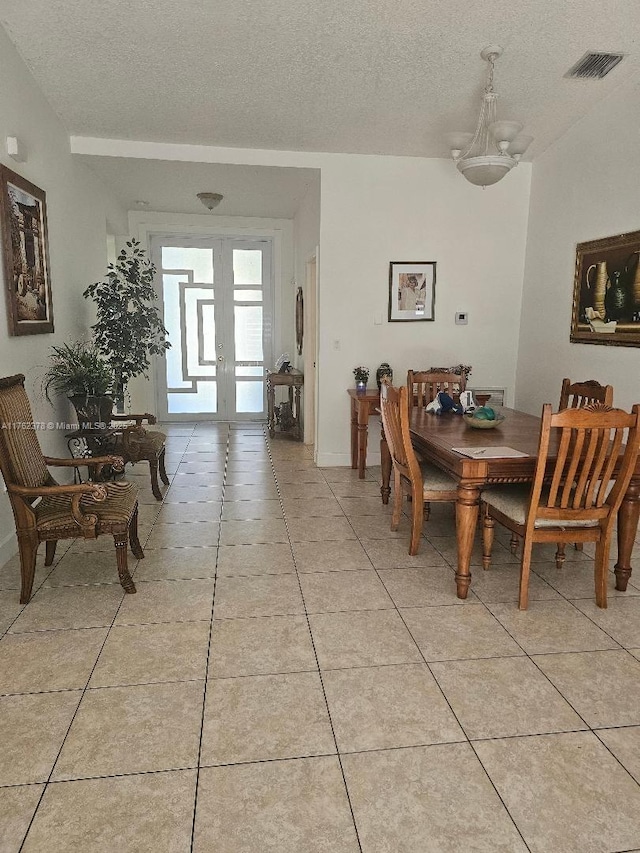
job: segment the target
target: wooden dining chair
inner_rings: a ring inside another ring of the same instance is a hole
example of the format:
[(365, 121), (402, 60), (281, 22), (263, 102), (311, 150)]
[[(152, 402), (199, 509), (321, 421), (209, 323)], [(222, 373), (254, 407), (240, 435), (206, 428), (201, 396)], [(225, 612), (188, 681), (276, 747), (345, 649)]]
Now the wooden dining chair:
[[(25, 377), (20, 374), (0, 379), (0, 467), (7, 489), (14, 516), (19, 549), (21, 573), (21, 603), (26, 604), (31, 596), (39, 543), (46, 542), (45, 566), (52, 565), (58, 540), (73, 538), (93, 539), (102, 534), (113, 535), (117, 568), (122, 588), (128, 593), (135, 593), (136, 589), (127, 566), (127, 539), (136, 558), (145, 557), (137, 533), (138, 504), (136, 486), (125, 481), (100, 483), (58, 484), (48, 471), (48, 466), (76, 468), (83, 463), (78, 459), (60, 459), (43, 456), (33, 422), (33, 417), (24, 386)], [(119, 456), (103, 456), (84, 460), (99, 474), (101, 467), (107, 465), (122, 469), (125, 463)]]
[[(527, 609), (532, 546), (536, 542), (595, 542), (595, 593), (597, 607), (607, 607), (607, 579), (611, 535), (618, 511), (632, 476), (638, 455), (640, 438), (640, 405), (635, 405), (631, 414), (596, 402), (584, 408), (569, 408), (553, 414), (549, 403), (543, 407), (537, 462), (532, 486), (495, 486), (483, 493), (483, 568), (488, 569), (490, 565), (495, 520), (523, 538), (520, 577), (519, 610)], [(548, 461), (553, 430), (557, 432), (557, 460)]]
[(440, 469), (426, 462), (418, 462), (410, 437), (408, 399), (407, 389), (403, 387), (397, 388), (383, 381), (381, 388), (381, 399), (380, 404), (384, 434), (392, 460), (394, 483), (394, 500), (391, 525), (391, 530), (396, 531), (399, 526), (402, 510), (403, 495), (407, 494), (411, 498), (412, 506), (409, 554), (415, 556), (418, 552), (423, 523), (425, 516), (425, 509), (431, 501), (455, 501), (457, 497), (457, 483)]
[(435, 371), (419, 371), (409, 370), (407, 374), (407, 385), (409, 414), (413, 407), (423, 408), (431, 402), (441, 390), (454, 398), (459, 398), (460, 393), (466, 389), (466, 378), (464, 374), (456, 374), (451, 372)]
[(564, 378), (562, 384), (559, 406), (560, 410), (571, 408), (582, 408), (592, 403), (600, 402), (608, 406), (613, 406), (613, 386), (609, 385), (602, 385), (595, 380), (587, 380), (583, 382), (572, 383), (570, 379)]
[[(587, 380), (583, 382), (572, 383), (570, 379), (564, 378), (562, 384), (559, 406), (559, 410), (570, 408), (582, 408), (593, 403), (601, 403), (608, 406), (613, 406), (613, 386), (609, 385), (604, 386), (595, 380)], [(557, 567), (561, 568), (564, 561), (565, 543), (559, 543), (556, 558)], [(519, 543), (519, 537), (513, 532), (510, 544), (511, 553), (516, 554)], [(583, 551), (583, 542), (574, 542), (575, 550)]]

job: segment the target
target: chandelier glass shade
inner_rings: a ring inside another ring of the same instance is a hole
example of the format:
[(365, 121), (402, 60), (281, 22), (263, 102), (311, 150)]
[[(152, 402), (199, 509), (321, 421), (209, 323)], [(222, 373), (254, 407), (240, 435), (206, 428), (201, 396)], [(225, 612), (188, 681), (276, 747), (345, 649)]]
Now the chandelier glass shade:
[(481, 51), (481, 56), (488, 64), (486, 83), (483, 92), (480, 112), (474, 133), (452, 132), (447, 136), (453, 159), (462, 175), (472, 184), (484, 187), (497, 183), (517, 164), (533, 138), (520, 133), (523, 126), (519, 122), (497, 119), (497, 94), (493, 88), (494, 62), (502, 53), (502, 48), (498, 46), (488, 46)]

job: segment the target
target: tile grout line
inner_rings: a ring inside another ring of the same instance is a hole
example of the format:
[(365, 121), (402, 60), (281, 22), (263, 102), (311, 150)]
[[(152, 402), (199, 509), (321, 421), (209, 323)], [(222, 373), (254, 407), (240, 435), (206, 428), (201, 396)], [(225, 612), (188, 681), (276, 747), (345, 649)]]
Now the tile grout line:
[(349, 809), (359, 851), (363, 853), (363, 849), (344, 770), (327, 696), (314, 638), (311, 629), (308, 612), (294, 550), (289, 530), (288, 520), (284, 509), (284, 505), (271, 452), (271, 447), (265, 433), (269, 454), (272, 464), (272, 468), (281, 504), (285, 526), (295, 570), (299, 590), (303, 605), (307, 628), (314, 655), (328, 719), (336, 751), (336, 756), (340, 770), (346, 798)]
[[(47, 778), (43, 785), (41, 793), (35, 808), (32, 814), (22, 840), (18, 849), (18, 853), (22, 853), (27, 838), (37, 814), (40, 808), (47, 790), (52, 782), (51, 778), (61, 755), (70, 732), (78, 714), (84, 698), (89, 688), (89, 684), (116, 620), (127, 594), (123, 591), (122, 597), (116, 609), (111, 623), (108, 627), (105, 637), (99, 649), (76, 707), (56, 755)], [(130, 551), (130, 543), (127, 541), (127, 547)], [(57, 567), (58, 563), (55, 563), (53, 568)], [(71, 780), (59, 780), (62, 781), (73, 781)]]
[[(213, 633), (215, 601), (218, 577), (218, 564), (221, 530), (221, 526), (218, 522), (218, 540), (216, 548), (216, 563), (214, 579), (208, 640), (202, 701), (202, 708), (196, 765), (193, 807), (189, 848), (192, 853), (194, 849), (201, 762), (202, 746), (207, 699), (209, 671)], [(223, 478), (220, 507), (220, 523), (223, 511), (230, 447), (231, 429), (228, 425), (225, 459), (225, 468)]]
[[(53, 762), (48, 776), (43, 785), (41, 793), (35, 808), (32, 814), (19, 848), (18, 853), (21, 853), (31, 828), (42, 803), (45, 794), (51, 781), (52, 776), (65, 744), (72, 726), (77, 716), (83, 699), (87, 691), (92, 676), (109, 636), (124, 600), (126, 593), (123, 592), (122, 597), (111, 622), (98, 652), (75, 710), (66, 731), (59, 749)], [(58, 562), (54, 564), (52, 571), (56, 568), (62, 557)], [(129, 544), (127, 541), (127, 546), (129, 550)]]
[[(96, 660), (89, 676), (89, 679), (78, 702), (74, 715), (68, 728), (57, 756), (54, 761), (51, 772), (48, 779), (44, 782), (43, 789), (27, 829), (28, 833), (41, 803), (45, 793), (49, 786), (58, 785), (60, 782), (71, 781), (73, 780), (51, 780), (51, 776), (59, 759), (61, 753), (68, 736), (70, 730), (78, 713), (85, 694), (89, 689), (107, 689), (116, 686), (137, 686), (135, 685), (108, 685), (103, 688), (89, 688), (89, 683), (99, 660), (105, 645), (115, 625), (115, 621), (126, 598), (124, 595), (117, 609), (113, 620), (110, 626), (93, 626), (97, 628), (107, 627), (107, 632), (103, 642), (97, 654)], [(195, 820), (198, 789), (198, 781), (200, 766), (200, 757), (202, 742), (202, 737), (204, 721), (204, 716), (206, 704), (206, 690), (208, 685), (209, 673), (209, 663), (211, 651), (212, 637), (212, 630), (214, 621), (213, 614), (213, 604), (215, 597), (215, 592), (218, 574), (218, 547), (220, 544), (220, 531), (218, 537), (218, 542), (216, 546), (216, 569), (214, 577), (214, 597), (212, 600), (212, 610), (209, 619), (210, 626), (209, 633), (209, 643), (207, 651), (207, 658), (205, 678), (204, 680), (205, 688), (203, 695), (203, 708), (201, 721), (200, 744), (197, 767), (193, 768), (197, 770), (196, 784), (194, 802), (194, 811), (192, 833), (195, 826)], [(575, 654), (587, 654), (596, 651), (619, 651), (623, 650), (630, 654), (628, 649), (615, 641), (607, 631), (599, 626), (588, 614), (582, 612), (576, 605), (574, 600), (567, 598), (565, 594), (554, 588), (545, 578), (538, 575), (542, 580), (546, 584), (559, 596), (558, 600), (563, 600), (572, 605), (579, 614), (586, 617), (592, 624), (615, 642), (618, 648), (613, 649), (606, 649), (596, 650), (582, 649), (575, 652), (569, 652)], [(295, 570), (305, 610), (305, 614), (307, 622), (307, 626), (310, 634), (319, 675), (323, 689), (324, 696), (330, 723), (332, 730), (336, 747), (337, 756), (342, 770), (342, 764), (340, 758), (341, 754), (338, 749), (337, 741), (333, 727), (326, 694), (324, 690), (323, 675), (320, 669), (312, 633), (310, 629), (309, 615), (302, 591), (301, 578), (301, 574), (299, 570), (294, 555), (293, 557)], [(562, 732), (542, 732), (531, 735), (525, 734), (494, 738), (476, 738), (475, 741), (487, 741), (503, 739), (510, 737), (514, 738), (533, 737), (543, 737), (552, 734), (566, 734), (570, 732), (566, 730)], [(226, 444), (225, 467), (225, 477), (223, 481), (223, 494), (220, 503), (220, 510), (222, 514), (224, 504), (224, 487), (227, 479), (226, 474), (228, 471), (228, 464), (231, 441), (231, 431), (229, 430)], [(293, 556), (293, 544), (290, 537), (287, 522), (287, 517), (284, 511), (284, 506), (280, 492), (277, 475), (272, 459), (272, 468), (280, 497), (279, 499), (280, 505), (283, 511), (283, 515), (289, 539), (289, 547)], [(291, 760), (296, 760), (299, 758), (308, 758), (316, 756), (296, 756), (295, 758), (271, 759), (265, 759), (262, 761), (231, 762), (223, 765), (210, 765), (213, 766), (233, 766), (236, 764), (246, 764), (261, 763), (270, 761)], [(506, 627), (501, 623), (499, 618), (493, 614), (489, 607), (489, 604), (478, 598), (478, 604), (483, 604), (485, 608), (511, 638), (521, 649), (522, 647)], [(47, 574), (46, 577), (37, 588), (36, 592), (40, 590), (46, 581), (58, 567), (66, 555), (67, 551), (56, 561)], [(574, 711), (581, 720), (581, 715), (577, 712), (573, 706), (556, 686), (550, 680), (548, 676), (537, 667), (538, 671), (542, 673), (552, 686)], [(446, 697), (437, 679), (433, 674), (430, 664), (420, 652), (420, 654), (436, 682), (454, 717), (457, 718)], [(393, 747), (386, 748), (379, 750), (357, 750), (352, 753), (343, 753), (346, 754), (357, 754), (360, 752), (365, 752), (386, 751), (386, 749), (409, 749), (417, 745), (409, 745), (411, 746)], [(523, 648), (523, 656), (531, 660), (533, 654), (540, 655), (566, 654), (568, 652), (562, 651), (558, 652), (538, 653), (527, 653)], [(141, 773), (159, 773), (174, 772), (180, 770), (192, 768), (171, 768), (167, 769), (154, 771), (141, 771)], [(125, 774), (110, 774), (105, 777), (101, 776), (95, 777), (86, 777), (87, 779), (102, 778), (109, 778), (123, 776), (140, 775), (136, 772)], [(372, 610), (385, 610), (396, 609), (399, 613), (400, 609), (391, 598), (394, 607), (384, 608), (375, 608)], [(467, 735), (462, 725), (461, 728), (465, 736), (466, 740), (457, 742), (461, 743), (466, 742), (470, 743), (473, 749), (473, 742)], [(152, 522), (148, 537), (153, 529), (159, 523), (157, 514)], [(36, 783), (32, 782), (14, 786), (2, 786), (5, 787), (25, 787), (43, 783)], [(380, 572), (385, 570), (372, 567), (384, 587), (384, 582), (380, 576)], [(488, 659), (501, 659), (513, 657), (509, 655), (495, 655)], [(587, 731), (593, 732), (597, 737), (599, 742), (602, 743), (601, 739), (598, 735), (597, 731), (587, 725)], [(634, 728), (634, 725), (625, 725), (623, 726), (607, 726), (603, 728)], [(343, 771), (342, 773), (348, 800), (351, 808), (348, 790), (346, 784), (346, 779)], [(416, 642), (410, 630), (404, 621), (400, 612), (399, 614), (409, 633), (412, 637), (414, 643)], [(50, 629), (53, 630), (80, 630), (87, 629), (91, 626), (85, 626), (84, 628), (74, 629)], [(614, 755), (614, 757), (626, 772), (630, 774), (619, 759)], [(427, 535), (423, 533), (423, 537), (430, 545), (432, 544)], [(428, 570), (429, 567), (418, 566), (416, 568), (423, 571)], [(360, 543), (360, 539), (355, 530), (355, 541)], [(57, 691), (40, 691), (41, 693), (58, 692), (66, 692), (63, 690)], [(442, 555), (445, 562), (452, 569), (451, 563)], [(171, 578), (175, 581), (182, 580), (187, 580), (187, 578)], [(257, 618), (270, 618), (276, 614), (270, 614), (266, 616)], [(355, 820), (352, 808), (351, 811), (352, 818), (355, 827)], [(326, 485), (333, 491), (329, 482), (325, 480)], [(349, 610), (344, 611), (326, 611), (329, 612), (353, 612)], [(26, 840), (26, 834), (20, 848), (21, 850)], [(514, 562), (513, 566), (516, 571), (518, 567), (518, 564)], [(16, 618), (17, 620), (24, 611), (24, 607)], [(480, 762), (484, 769), (483, 765), (474, 749), (474, 753)], [(417, 661), (412, 664), (416, 666), (422, 666)], [(72, 692), (78, 688), (68, 688), (69, 692)], [(338, 669), (351, 669), (356, 667), (344, 667)], [(24, 634), (33, 632), (20, 632), (17, 636)], [(87, 557), (90, 558), (92, 552), (87, 552)], [(354, 527), (344, 512), (352, 528)], [(190, 681), (198, 681), (201, 679), (190, 679)], [(5, 694), (8, 695), (26, 695), (24, 694)], [(636, 663), (638, 659), (631, 655)], [(151, 684), (167, 682), (149, 682)], [(580, 562), (589, 563), (588, 559)], [(82, 584), (82, 586), (93, 585), (95, 584)], [(131, 623), (134, 624), (148, 624), (146, 623)], [(474, 660), (472, 659), (464, 658), (463, 660)], [(243, 676), (229, 676), (232, 677), (245, 677)], [(398, 664), (388, 664), (388, 666), (396, 665)], [(603, 744), (609, 752), (607, 745)], [(257, 617), (242, 617), (245, 618), (255, 618)], [(77, 584), (71, 584), (68, 586), (74, 586)], [(573, 731), (584, 731), (582, 730), (570, 730)], [(204, 622), (207, 620), (196, 620)], [(426, 746), (435, 744), (424, 744)], [(378, 666), (385, 666), (383, 663)], [(271, 672), (265, 675), (272, 675)], [(185, 449), (183, 456), (187, 452)], [(336, 518), (341, 516), (331, 516)], [(371, 561), (367, 553), (368, 560)], [(159, 583), (162, 579), (157, 579)], [(501, 801), (503, 800), (498, 793)], [(312, 672), (317, 670), (308, 670)], [(459, 720), (457, 724), (461, 725)], [(172, 479), (176, 476), (173, 474)], [(482, 660), (487, 658), (479, 658)], [(537, 666), (536, 662), (532, 662)], [(357, 825), (356, 827), (356, 835), (357, 833)], [(149, 623), (152, 624), (159, 624), (157, 623)], [(15, 621), (10, 624), (13, 625)], [(488, 777), (489, 775), (485, 769)], [(246, 521), (244, 519), (240, 521)], [(319, 545), (321, 543), (315, 543)], [(519, 654), (517, 657), (521, 657)], [(418, 650), (420, 650), (418, 645)], [(307, 670), (302, 670), (306, 672)], [(192, 841), (193, 844), (193, 836)]]
[[(488, 605), (482, 602), (487, 610), (501, 626), (516, 644), (521, 647), (525, 655), (553, 688), (583, 722), (587, 728), (586, 731), (594, 735), (633, 781), (640, 787), (640, 782), (638, 782), (620, 760), (609, 748), (598, 735), (596, 730), (592, 728), (574, 706), (573, 704), (551, 680), (533, 658), (533, 653), (529, 654), (508, 629), (489, 608)], [(571, 605), (580, 614), (585, 617), (596, 627), (600, 630), (614, 642), (618, 642), (586, 614), (576, 607), (572, 600), (567, 598), (562, 592), (552, 587), (565, 602)], [(619, 644), (619, 649), (591, 650), (581, 650), (578, 652), (558, 652), (554, 654), (577, 653), (592, 653), (595, 651), (624, 651), (635, 660), (638, 660), (626, 649)], [(539, 737), (551, 734), (562, 734), (567, 732), (547, 733), (532, 735), (513, 736), (515, 737)], [(469, 742), (471, 746), (486, 773), (490, 777), (475, 748), (472, 741)], [(519, 563), (514, 563), (514, 570), (519, 571)], [(498, 739), (500, 738), (488, 738), (483, 741)], [(583, 562), (589, 562), (587, 559)], [(556, 599), (549, 599), (552, 601)]]
[(517, 832), (527, 850), (531, 849), (526, 842), (522, 833), (516, 822), (514, 817), (509, 810), (506, 803), (498, 790), (496, 785), (480, 760), (467, 733), (465, 728), (452, 706), (441, 685), (421, 649), (403, 615), (400, 611), (400, 608), (396, 606), (396, 611), (398, 615), (412, 639), (421, 657), (431, 676), (453, 716), (460, 728), (469, 746), (478, 760), (490, 784)]

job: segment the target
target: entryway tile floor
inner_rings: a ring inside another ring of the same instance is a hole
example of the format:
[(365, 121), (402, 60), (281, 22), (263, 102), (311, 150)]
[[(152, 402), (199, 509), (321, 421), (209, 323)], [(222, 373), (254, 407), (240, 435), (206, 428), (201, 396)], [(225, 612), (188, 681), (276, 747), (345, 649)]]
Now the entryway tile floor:
[(132, 565), (138, 593), (125, 596), (117, 580), (112, 544), (108, 538), (59, 545), (56, 564), (48, 570), (39, 556), (35, 594), (26, 608), (18, 603), (19, 570), (16, 558), (0, 570), (0, 848), (1, 853), (186, 853), (521, 853), (617, 853), (640, 850), (640, 583), (616, 594), (611, 573), (609, 610), (594, 607), (592, 554), (568, 548), (564, 569), (555, 568), (553, 545), (535, 550), (529, 611), (517, 611), (518, 559), (509, 552), (509, 535), (498, 531), (491, 570), (481, 570), (479, 537), (474, 550), (472, 590), (464, 603), (454, 595), (455, 531), (452, 505), (433, 504), (418, 556), (408, 557), (409, 520), (390, 533), (390, 508), (381, 506), (377, 468), (360, 481), (351, 469), (317, 469), (309, 448), (282, 440), (266, 441), (262, 425), (168, 425), (167, 467), (172, 481), (161, 504), (154, 500), (143, 464), (129, 474), (140, 485), (140, 524), (146, 558)]

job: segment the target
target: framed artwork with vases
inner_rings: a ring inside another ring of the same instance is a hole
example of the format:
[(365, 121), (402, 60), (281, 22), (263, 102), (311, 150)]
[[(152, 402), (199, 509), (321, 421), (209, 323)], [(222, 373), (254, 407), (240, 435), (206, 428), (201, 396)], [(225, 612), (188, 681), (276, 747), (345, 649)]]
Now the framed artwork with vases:
[(640, 230), (615, 236), (579, 243), (576, 248), (576, 255), (570, 342), (622, 346), (640, 347)]

